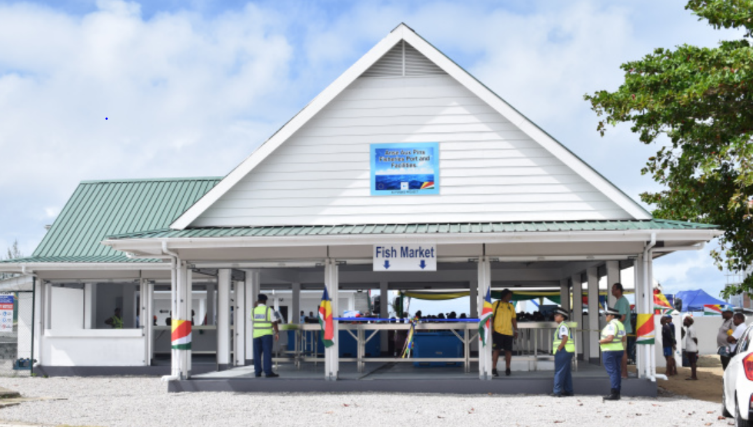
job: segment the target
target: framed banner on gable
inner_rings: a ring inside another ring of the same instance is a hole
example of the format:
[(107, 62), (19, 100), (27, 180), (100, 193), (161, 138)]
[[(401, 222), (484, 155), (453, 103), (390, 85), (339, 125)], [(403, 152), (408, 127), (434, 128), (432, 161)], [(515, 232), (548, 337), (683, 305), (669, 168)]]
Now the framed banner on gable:
[(435, 142), (428, 143), (406, 143), (370, 144), (371, 169), (370, 174), (371, 179), (370, 190), (372, 196), (413, 195), (438, 195), (440, 190), (439, 173), (439, 144)]

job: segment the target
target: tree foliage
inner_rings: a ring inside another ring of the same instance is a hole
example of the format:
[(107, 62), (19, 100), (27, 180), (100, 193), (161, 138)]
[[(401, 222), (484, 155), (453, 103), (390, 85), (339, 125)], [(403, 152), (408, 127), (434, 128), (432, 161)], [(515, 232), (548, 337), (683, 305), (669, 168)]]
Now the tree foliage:
[[(722, 41), (714, 49), (683, 45), (672, 49), (658, 48), (641, 59), (623, 64), (624, 82), (615, 92), (601, 91), (585, 96), (600, 119), (597, 129), (603, 136), (608, 127), (627, 122), (632, 124), (632, 130), (644, 144), (658, 144), (658, 152), (648, 160), (641, 173), (650, 175), (665, 188), (657, 193), (641, 193), (642, 200), (654, 206), (654, 217), (716, 224), (725, 232), (719, 239), (720, 251), (711, 252), (718, 267), (738, 272), (746, 270), (753, 261), (753, 91), (753, 0), (690, 0), (685, 7), (717, 29), (728, 28), (741, 30), (739, 39)], [(722, 293), (727, 296), (744, 291), (753, 291), (753, 275), (740, 284), (727, 286)]]

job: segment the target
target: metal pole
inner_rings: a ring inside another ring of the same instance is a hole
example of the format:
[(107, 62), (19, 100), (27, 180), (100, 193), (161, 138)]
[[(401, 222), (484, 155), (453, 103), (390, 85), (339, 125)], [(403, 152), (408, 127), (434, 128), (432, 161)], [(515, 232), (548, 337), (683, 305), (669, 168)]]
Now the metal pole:
[(36, 277), (32, 275), (32, 282), (33, 286), (32, 293), (32, 317), (31, 340), (31, 344), (30, 367), (30, 373), (33, 377), (34, 355), (34, 342), (35, 336), (34, 332), (36, 324), (35, 323), (35, 316), (36, 306), (35, 301), (36, 291), (35, 293), (36, 287)]

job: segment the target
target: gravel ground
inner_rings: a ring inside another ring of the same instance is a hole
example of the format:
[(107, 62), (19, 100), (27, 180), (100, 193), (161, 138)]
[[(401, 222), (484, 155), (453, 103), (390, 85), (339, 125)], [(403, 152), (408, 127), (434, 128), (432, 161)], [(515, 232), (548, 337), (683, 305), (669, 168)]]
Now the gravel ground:
[(462, 426), (494, 424), (510, 426), (531, 426), (550, 425), (588, 427), (649, 425), (654, 426), (728, 426), (731, 420), (718, 420), (720, 405), (682, 397), (626, 398), (619, 402), (604, 402), (597, 397), (552, 398), (545, 396), (352, 394), (281, 394), (189, 393), (167, 394), (166, 384), (155, 378), (124, 377), (98, 378), (0, 378), (0, 386), (21, 392), (24, 397), (52, 397), (65, 399), (27, 402), (0, 410), (0, 423), (24, 422), (51, 425), (65, 424), (76, 426), (158, 426), (162, 427), (267, 426), (376, 426), (387, 425), (440, 426)]

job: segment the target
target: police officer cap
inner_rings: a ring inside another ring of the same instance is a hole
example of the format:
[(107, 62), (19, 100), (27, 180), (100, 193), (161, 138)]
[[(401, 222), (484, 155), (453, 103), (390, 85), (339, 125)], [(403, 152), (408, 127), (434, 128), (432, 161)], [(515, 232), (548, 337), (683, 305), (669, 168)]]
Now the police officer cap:
[(606, 315), (614, 315), (619, 316), (621, 313), (616, 309), (612, 307), (607, 307), (607, 309), (605, 312)]
[(554, 314), (558, 314), (564, 316), (566, 319), (570, 317), (569, 316), (568, 312), (560, 307), (559, 307), (554, 310)]
[(258, 300), (263, 302), (268, 300), (268, 297), (264, 294), (259, 294), (258, 299)]

